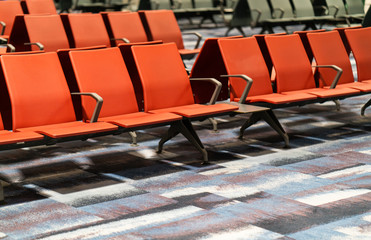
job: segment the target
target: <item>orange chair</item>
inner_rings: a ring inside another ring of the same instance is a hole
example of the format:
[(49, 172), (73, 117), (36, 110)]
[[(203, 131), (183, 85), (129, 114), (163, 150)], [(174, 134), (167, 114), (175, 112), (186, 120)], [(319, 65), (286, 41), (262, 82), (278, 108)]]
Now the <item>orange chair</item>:
[(13, 24), (15, 16), (19, 14), (23, 14), (23, 13), (20, 2), (18, 1), (8, 0), (10, 1), (0, 1), (0, 23), (1, 27), (0, 34), (0, 41), (6, 42), (6, 41), (9, 37)]
[(109, 36), (104, 23), (103, 19), (100, 14), (83, 13), (79, 14), (61, 14), (62, 21), (68, 38), (69, 42), (71, 48), (75, 48), (88, 47), (100, 45), (104, 45), (107, 47), (111, 47)]
[(129, 42), (133, 43), (134, 42), (148, 42), (147, 36), (141, 21), (139, 14), (136, 12), (105, 12), (101, 14), (104, 20), (108, 33), (110, 37), (112, 46), (116, 46), (120, 43), (124, 42), (128, 43)]
[[(194, 136), (190, 133), (190, 129), (185, 127), (182, 122), (182, 116), (167, 111), (155, 113), (143, 112), (139, 112), (136, 100), (135, 92), (120, 51), (118, 48), (105, 49), (85, 51), (72, 51), (69, 53), (79, 87), (81, 92), (94, 92), (101, 96), (104, 100), (104, 104), (101, 111), (98, 120), (115, 124), (119, 126), (124, 130), (129, 131), (151, 127), (166, 125), (171, 125), (169, 129), (176, 129), (181, 133), (204, 154), (204, 161), (207, 161), (207, 156)], [(84, 111), (85, 118), (89, 119), (93, 112), (95, 103), (87, 99), (83, 99), (82, 104)], [(162, 145), (158, 148), (161, 152)], [(106, 82), (101, 80), (106, 78)], [(168, 133), (167, 136), (173, 135)]]
[[(100, 122), (94, 122), (93, 118), (90, 124), (76, 120), (71, 97), (57, 54), (50, 51), (50, 53), (21, 54), (13, 55), (1, 55), (0, 60), (10, 99), (11, 107), (12, 130), (15, 132), (22, 132), (26, 133), (35, 132), (46, 136), (46, 144), (51, 144), (64, 141), (78, 139), (85, 139), (90, 137), (113, 133), (117, 131), (117, 126), (108, 123)], [(99, 114), (99, 108), (102, 103), (98, 101), (95, 116)]]
[(23, 12), (26, 14), (57, 14), (57, 11), (53, 0), (21, 0), (21, 4), (23, 9)]
[[(193, 143), (204, 155), (204, 161), (207, 161), (207, 153), (192, 126), (191, 120), (203, 120), (218, 115), (226, 115), (239, 108), (229, 104), (214, 104), (220, 91), (221, 84), (214, 79), (189, 79), (175, 43), (164, 44), (140, 46), (133, 46), (132, 50), (142, 84), (144, 95), (144, 111), (152, 113), (166, 113), (171, 112), (183, 116), (182, 122), (192, 134), (198, 144)], [(214, 82), (217, 86), (210, 100), (210, 105), (205, 105), (195, 104), (191, 87), (190, 80), (204, 80)], [(159, 150), (161, 152), (163, 144), (174, 136), (179, 133), (179, 129), (169, 129), (169, 134), (160, 141)], [(158, 56), (162, 56), (160, 59)]]
[[(337, 66), (341, 68), (343, 72), (341, 77), (338, 82), (336, 88), (353, 88), (365, 93), (371, 92), (371, 83), (365, 83), (361, 81), (355, 83), (351, 63), (348, 54), (341, 38), (338, 31), (328, 31), (330, 32), (314, 33), (308, 33), (308, 39), (317, 64), (320, 65), (328, 65), (332, 64)], [(334, 72), (328, 69), (319, 69), (321, 80), (325, 82), (324, 86), (325, 85), (330, 85), (329, 83), (334, 77)]]
[(69, 44), (68, 39), (61, 20), (59, 15), (18, 15), (15, 19), (14, 25), (9, 39), (9, 43), (13, 44), (17, 51), (43, 50), (47, 52), (53, 51), (57, 51), (59, 49), (70, 48)]
[(352, 88), (335, 88), (338, 81), (339, 81), (341, 74), (341, 69), (335, 66), (314, 66), (319, 69), (323, 67), (336, 69), (337, 73), (336, 76), (330, 85), (325, 85), (319, 88), (316, 88), (314, 76), (311, 65), (309, 61), (305, 50), (299, 35), (295, 34), (277, 37), (271, 36), (267, 36), (266, 39), (267, 46), (276, 72), (276, 83), (277, 93), (287, 94), (285, 95), (294, 94), (311, 94), (317, 96), (321, 101), (336, 100), (360, 94), (360, 91)]
[[(316, 101), (317, 97), (310, 94), (299, 94), (286, 95), (273, 92), (272, 86), (268, 69), (256, 38), (252, 37), (248, 38), (228, 39), (219, 39), (218, 43), (227, 74), (222, 76), (229, 77), (230, 93), (230, 100), (242, 104), (254, 104), (266, 106), (270, 108), (275, 108), (286, 107), (296, 105), (302, 105)], [(253, 114), (249, 120), (244, 123), (240, 130), (240, 138), (242, 138), (244, 130), (261, 119), (265, 120), (274, 129), (282, 136), (287, 147), (290, 143), (287, 135), (271, 109)]]
[(183, 42), (182, 33), (181, 32), (174, 14), (172, 10), (153, 10), (151, 11), (140, 11), (139, 13), (145, 30), (147, 34), (148, 40), (152, 41), (155, 40), (161, 40), (165, 43), (173, 42), (176, 43), (177, 48), (183, 59), (191, 59), (200, 52), (199, 45), (202, 38), (200, 34), (196, 32), (192, 32), (184, 33), (183, 34), (193, 34), (197, 36), (197, 41), (194, 49), (186, 49)]
[[(371, 38), (371, 29), (369, 26), (368, 28), (364, 28), (348, 30), (345, 30), (345, 34), (349, 43), (351, 49), (356, 62), (357, 70), (358, 82), (371, 83), (371, 71), (370, 66), (371, 62), (371, 58), (370, 54), (371, 48), (369, 41)], [(364, 115), (365, 109), (371, 105), (371, 99), (361, 108), (361, 114)]]

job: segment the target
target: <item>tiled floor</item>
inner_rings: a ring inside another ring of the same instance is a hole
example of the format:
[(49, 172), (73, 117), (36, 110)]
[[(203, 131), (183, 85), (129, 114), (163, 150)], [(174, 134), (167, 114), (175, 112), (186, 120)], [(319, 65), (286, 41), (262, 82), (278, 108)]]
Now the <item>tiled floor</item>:
[[(283, 148), (284, 144), (281, 138), (263, 122), (253, 126), (246, 131), (244, 140), (237, 140), (239, 127), (249, 115), (219, 118), (219, 133), (212, 132), (209, 122), (195, 122), (195, 127), (209, 153), (210, 165), (200, 165), (201, 155), (180, 135), (165, 145), (165, 153), (158, 155), (155, 151), (158, 139), (167, 128), (158, 128), (138, 132), (139, 147), (130, 146), (130, 135), (108, 136), (82, 142), (72, 142), (51, 146), (0, 152), (0, 173), (3, 178), (10, 179), (13, 183), (4, 187), (5, 201), (0, 203), (0, 239), (215, 239), (371, 239), (371, 110), (366, 111), (366, 117), (360, 117), (360, 107), (371, 97), (366, 95), (344, 100), (340, 111), (336, 111), (334, 103), (317, 104), (296, 108), (289, 108), (275, 111), (290, 137), (290, 148)], [(223, 36), (225, 29), (199, 29), (206, 36)], [(186, 45), (194, 44), (187, 39)]]

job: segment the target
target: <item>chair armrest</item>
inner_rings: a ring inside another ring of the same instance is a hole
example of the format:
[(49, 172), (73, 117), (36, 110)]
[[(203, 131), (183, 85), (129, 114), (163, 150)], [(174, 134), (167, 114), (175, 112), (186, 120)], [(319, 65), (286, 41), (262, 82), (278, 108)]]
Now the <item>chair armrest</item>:
[(10, 51), (11, 52), (15, 52), (15, 47), (11, 44), (0, 44), (1, 45), (5, 45), (3, 46), (7, 45), (6, 46)]
[(202, 35), (200, 33), (196, 32), (185, 32), (181, 34), (186, 35), (195, 35), (197, 37), (197, 41), (195, 46), (194, 49), (197, 49), (199, 46), (200, 42), (202, 39)]
[(254, 20), (253, 18), (254, 26), (258, 24), (260, 20), (262, 14), (261, 10), (257, 9), (251, 9), (251, 12), (257, 12), (258, 15), (257, 16), (255, 22)]
[(216, 104), (215, 103), (220, 93), (222, 86), (222, 85), (219, 81), (214, 78), (190, 78), (190, 81), (207, 81), (213, 83), (215, 85), (215, 89), (209, 102), (210, 105)]
[(275, 12), (277, 11), (281, 12), (280, 16), (278, 17), (281, 18), (283, 17), (285, 12), (284, 9), (280, 8), (274, 8), (273, 11), (273, 17), (276, 18)]
[(337, 17), (336, 16), (339, 10), (339, 7), (335, 5), (331, 5), (327, 7), (329, 8), (327, 9), (334, 8), (335, 9), (335, 13), (334, 13), (333, 17)]
[(2, 27), (0, 33), (0, 35), (4, 35), (5, 30), (6, 26), (5, 22), (1, 21), (0, 20), (0, 24)]
[(0, 43), (3, 43), (5, 44), (9, 41), (5, 38), (0, 37)]
[(243, 92), (240, 98), (240, 99), (239, 103), (244, 104), (247, 96), (250, 90), (253, 83), (253, 79), (245, 75), (221, 75), (221, 77), (237, 77), (242, 79), (246, 81), (247, 83)]
[(111, 40), (115, 41), (115, 40), (119, 41), (123, 41), (125, 43), (130, 43), (130, 41), (126, 38), (111, 38)]
[(320, 68), (329, 68), (333, 69), (338, 72), (337, 73), (333, 80), (331, 85), (330, 88), (331, 89), (335, 88), (343, 72), (343, 70), (339, 67), (335, 65), (318, 65), (313, 67)]
[(103, 98), (96, 93), (88, 93), (72, 92), (71, 95), (76, 95), (89, 96), (95, 99), (96, 101), (96, 105), (92, 116), (90, 120), (91, 123), (96, 122), (97, 122), (99, 116), (103, 103)]
[(24, 43), (24, 45), (36, 45), (39, 49), (40, 50), (44, 50), (44, 48), (43, 44), (39, 43), (41, 42), (37, 42), (35, 43)]

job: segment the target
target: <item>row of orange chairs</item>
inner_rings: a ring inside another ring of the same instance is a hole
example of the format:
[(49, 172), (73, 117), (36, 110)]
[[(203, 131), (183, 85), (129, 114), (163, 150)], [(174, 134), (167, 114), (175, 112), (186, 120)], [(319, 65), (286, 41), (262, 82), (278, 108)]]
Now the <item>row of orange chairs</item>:
[[(158, 149), (160, 153), (164, 143), (181, 132), (202, 154), (204, 163), (208, 160), (207, 153), (192, 126), (191, 121), (201, 120), (220, 115), (230, 114), (239, 107), (225, 103), (209, 105), (195, 104), (189, 78), (185, 70), (180, 56), (174, 43), (131, 46), (126, 44), (120, 47), (104, 48), (95, 48), (87, 50), (71, 50), (43, 53), (38, 52), (22, 53), (9, 53), (0, 56), (1, 70), (0, 78), (1, 82), (2, 117), (5, 128), (0, 133), (0, 145), (5, 149), (44, 144), (51, 144), (69, 140), (82, 139), (109, 134), (113, 134), (164, 125), (171, 125), (160, 142)], [(128, 69), (133, 66), (129, 64), (127, 69), (125, 62), (134, 63), (143, 90), (144, 111), (139, 111), (136, 95)], [(81, 106), (75, 106), (69, 90), (75, 86), (69, 85), (70, 81), (75, 81), (77, 89), (72, 94), (81, 96)], [(82, 111), (83, 121), (77, 121), (75, 110)], [(73, 70), (74, 79), (68, 79), (71, 74)], [(215, 97), (220, 89), (216, 87)], [(64, 70), (70, 71), (65, 76)], [(192, 80), (206, 80), (197, 78)]]
[[(273, 109), (292, 106), (300, 106), (313, 103), (322, 103), (329, 100), (338, 102), (338, 100), (371, 93), (371, 61), (370, 50), (371, 28), (351, 28), (343, 31), (350, 49), (356, 61), (358, 78), (355, 82), (348, 52), (339, 31), (310, 31), (297, 33), (289, 35), (283, 34), (257, 35), (246, 38), (237, 37), (211, 38), (206, 40), (195, 62), (191, 72), (191, 77), (201, 77), (208, 76), (218, 79), (223, 85), (219, 100), (229, 99), (235, 102), (264, 106)], [(196, 102), (206, 102), (201, 93), (207, 93), (208, 87), (199, 83), (193, 85), (196, 96), (200, 96)], [(255, 118), (246, 123), (241, 129), (241, 137), (247, 127), (259, 120), (259, 118)], [(362, 108), (361, 112), (363, 115), (365, 110), (371, 103), (371, 99)], [(266, 63), (268, 53), (272, 64), (271, 68)], [(308, 45), (303, 44), (302, 38), (307, 40)], [(261, 47), (263, 41), (266, 52)], [(274, 75), (269, 71), (274, 68)]]
[[(174, 14), (171, 10), (146, 11), (136, 12), (107, 12), (99, 14), (92, 14), (88, 13), (80, 14), (63, 14), (59, 15), (55, 14), (46, 15), (34, 14), (23, 15), (19, 1), (5, 1), (0, 3), (0, 20), (7, 24), (4, 33), (3, 38), (9, 38), (8, 43), (14, 46), (17, 51), (26, 51), (43, 49), (45, 51), (55, 51), (59, 49), (81, 47), (88, 47), (98, 45), (115, 46), (119, 43), (126, 42), (142, 42), (160, 40), (165, 43), (170, 42), (175, 42), (181, 55), (185, 59), (193, 58), (199, 51), (199, 46), (202, 36), (195, 32), (188, 32), (197, 36), (197, 40), (194, 49), (186, 49), (183, 41), (182, 34)], [(31, 2), (37, 0), (26, 0)]]
[(0, 1), (0, 22), (2, 26), (0, 33), (4, 37), (9, 36), (11, 31), (15, 15), (28, 14), (58, 14), (54, 4), (53, 0), (20, 0), (22, 1), (14, 0), (7, 0), (5, 1)]

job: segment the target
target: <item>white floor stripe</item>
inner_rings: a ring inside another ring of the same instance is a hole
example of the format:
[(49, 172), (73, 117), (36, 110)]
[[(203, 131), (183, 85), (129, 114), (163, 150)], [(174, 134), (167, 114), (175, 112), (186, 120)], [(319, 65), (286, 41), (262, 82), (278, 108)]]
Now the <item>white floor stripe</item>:
[(173, 210), (165, 212), (161, 212), (124, 220), (112, 222), (96, 226), (89, 227), (85, 228), (44, 238), (44, 240), (70, 239), (77, 239), (81, 240), (83, 239), (102, 238), (113, 234), (122, 233), (126, 231), (131, 230), (142, 227), (148, 227), (161, 224), (179, 219), (183, 219), (189, 217), (198, 212), (204, 210), (198, 207), (190, 206), (182, 208)]
[(332, 172), (325, 174), (320, 175), (317, 177), (324, 178), (330, 178), (330, 179), (348, 176), (357, 175), (368, 173), (371, 173), (371, 165), (364, 165), (360, 166), (344, 169), (337, 171)]
[(215, 194), (228, 198), (234, 198), (243, 197), (254, 194), (259, 192), (259, 190), (255, 188), (240, 186), (232, 184), (227, 184), (229, 185), (210, 186), (202, 187), (191, 187), (179, 189), (165, 193), (161, 194), (162, 196), (170, 198), (174, 198), (184, 196), (197, 194), (206, 192)]
[(205, 240), (226, 240), (224, 239), (233, 240), (243, 240), (247, 239), (251, 240), (258, 239), (275, 239), (283, 237), (283, 235), (273, 232), (267, 230), (256, 226), (250, 225), (246, 228), (242, 229), (234, 229), (228, 232), (219, 233), (211, 234), (203, 238), (200, 239)]
[(346, 190), (341, 190), (323, 193), (314, 194), (309, 196), (304, 197), (295, 199), (297, 201), (298, 201), (314, 206), (318, 206), (332, 202), (341, 200), (364, 194), (369, 193), (371, 192), (371, 190), (365, 189), (344, 189)]

